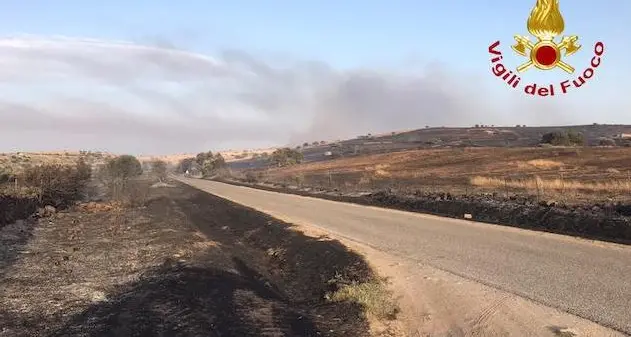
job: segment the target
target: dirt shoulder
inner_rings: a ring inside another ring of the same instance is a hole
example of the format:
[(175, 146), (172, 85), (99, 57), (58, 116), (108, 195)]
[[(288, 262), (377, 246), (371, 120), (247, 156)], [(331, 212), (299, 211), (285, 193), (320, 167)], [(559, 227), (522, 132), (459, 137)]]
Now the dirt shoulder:
[(407, 258), (392, 255), (346, 238), (337, 237), (333, 234), (312, 225), (303, 225), (304, 231), (313, 236), (325, 236), (340, 240), (344, 245), (362, 254), (383, 276), (388, 278), (401, 307), (400, 321), (406, 336), (414, 337), (423, 336), (480, 336), (493, 337), (498, 336), (541, 337), (623, 337), (624, 334), (570, 314), (545, 306), (526, 299), (432, 267)]
[(502, 197), (496, 194), (488, 193), (464, 195), (452, 195), (448, 193), (431, 192), (419, 192), (412, 194), (404, 194), (391, 190), (385, 190), (368, 193), (347, 193), (319, 188), (288, 186), (284, 185), (255, 183), (234, 179), (216, 179), (221, 182), (265, 190), (365, 205), (374, 206), (462, 219), (466, 218), (474, 221), (515, 227), (625, 244), (631, 243), (631, 205), (624, 203), (603, 203), (587, 205), (576, 204), (572, 205), (558, 203), (553, 200), (538, 201), (533, 197), (522, 196)]
[(290, 224), (178, 183), (172, 187), (150, 188), (147, 182), (147, 199), (143, 206), (130, 208), (111, 203), (90, 203), (35, 221), (18, 222), (1, 228), (0, 301), (0, 336), (124, 336), (128, 335), (223, 336), (392, 336), (397, 334), (396, 324), (369, 311), (366, 306), (336, 295), (359, 284), (380, 284), (380, 279), (364, 258), (335, 240), (305, 235)]

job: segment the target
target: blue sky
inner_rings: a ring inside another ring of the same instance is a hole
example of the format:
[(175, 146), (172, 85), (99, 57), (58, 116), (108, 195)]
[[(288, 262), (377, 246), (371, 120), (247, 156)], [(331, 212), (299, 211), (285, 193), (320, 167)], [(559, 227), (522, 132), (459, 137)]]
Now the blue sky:
[[(474, 90), (484, 90), (476, 100), (489, 100), (491, 96), (503, 104), (519, 104), (525, 101), (490, 74), (487, 47), (492, 41), (501, 40), (507, 66), (513, 69), (524, 60), (513, 55), (510, 48), (513, 34), (527, 34), (526, 20), (535, 0), (425, 1), (418, 0), (392, 1), (305, 1), (255, 0), (210, 1), (192, 0), (179, 2), (162, 0), (146, 1), (103, 1), (1, 0), (0, 36), (29, 35), (43, 37), (60, 36), (108, 41), (130, 41), (136, 44), (173, 48), (215, 57), (229, 50), (243, 51), (267, 64), (283, 66), (283, 62), (314, 61), (323, 63), (337, 71), (364, 69), (404, 73), (411, 70), (440, 68), (449, 73), (453, 82), (464, 81)], [(631, 73), (627, 60), (631, 9), (630, 1), (608, 0), (597, 2), (561, 0), (561, 8), (566, 24), (565, 34), (579, 35), (583, 50), (566, 60), (581, 71), (590, 62), (592, 45), (600, 40), (606, 44), (606, 53), (594, 79), (576, 95), (558, 98), (559, 102), (576, 105), (585, 104), (599, 105), (601, 101), (621, 107), (629, 102), (618, 97), (629, 91), (623, 79)], [(559, 71), (540, 73), (532, 71), (523, 75), (523, 81), (554, 82), (569, 76)], [(40, 97), (35, 92), (36, 80), (13, 91), (25, 97)], [(604, 121), (624, 122), (626, 114), (603, 115)], [(108, 93), (103, 87), (90, 89), (78, 84), (87, 92)], [(283, 142), (281, 139), (261, 139), (260, 144)], [(532, 115), (528, 122), (548, 123)], [(496, 118), (498, 123), (510, 120), (504, 116)], [(550, 122), (572, 122), (562, 118)], [(577, 122), (587, 121), (576, 117)]]
[[(271, 53), (287, 53), (310, 59), (322, 60), (341, 67), (353, 67), (375, 65), (390, 65), (411, 60), (422, 62), (437, 60), (460, 66), (479, 68), (480, 58), (485, 57), (484, 48), (493, 39), (502, 39), (510, 43), (512, 35), (525, 32), (525, 20), (535, 0), (508, 1), (496, 0), (468, 1), (424, 1), (420, 0), (390, 1), (330, 1), (249, 0), (215, 1), (191, 0), (180, 2), (161, 0), (88, 2), (76, 0), (55, 1), (47, 0), (6, 1), (0, 1), (2, 11), (0, 25), (0, 34), (25, 33), (48, 35), (53, 34), (110, 39), (168, 41), (176, 45), (202, 52), (211, 52), (224, 48), (238, 48)], [(623, 0), (600, 1), (598, 6), (590, 1), (560, 1), (566, 23), (566, 33), (577, 34), (585, 41), (605, 40), (610, 46), (621, 47), (628, 38), (631, 3)], [(611, 56), (622, 62), (622, 57)]]

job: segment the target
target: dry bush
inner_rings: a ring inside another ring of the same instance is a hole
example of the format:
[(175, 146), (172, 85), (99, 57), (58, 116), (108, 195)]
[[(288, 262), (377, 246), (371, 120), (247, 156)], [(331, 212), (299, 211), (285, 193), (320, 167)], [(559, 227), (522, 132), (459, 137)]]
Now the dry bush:
[(150, 184), (146, 180), (138, 178), (122, 180), (109, 180), (105, 182), (108, 190), (109, 198), (110, 199), (123, 205), (130, 207), (137, 207), (144, 206), (148, 199)]
[(384, 282), (374, 281), (362, 283), (353, 283), (349, 285), (345, 285), (335, 292), (327, 296), (329, 300), (336, 302), (347, 301), (358, 303), (364, 307), (366, 311), (379, 319), (386, 319), (391, 320), (395, 319), (400, 310), (398, 305), (391, 291), (387, 289), (387, 286)]
[(27, 167), (18, 175), (10, 177), (13, 181), (0, 185), (0, 225), (23, 219), (34, 213), (38, 207), (50, 205), (56, 207), (67, 207), (82, 198), (91, 176), (91, 168), (81, 159), (75, 166), (56, 164), (48, 164)]
[(38, 191), (32, 188), (20, 188), (16, 189), (12, 187), (0, 189), (0, 226), (15, 222), (15, 221), (26, 218), (35, 212), (40, 204), (39, 202)]
[(250, 183), (254, 183), (258, 182), (258, 177), (256, 173), (252, 171), (247, 171), (245, 174), (245, 178), (246, 182)]
[(149, 185), (146, 181), (138, 180), (133, 180), (128, 182), (126, 188), (123, 192), (121, 201), (128, 207), (140, 207), (146, 205), (150, 191), (149, 190)]
[(74, 166), (58, 164), (47, 164), (29, 167), (17, 178), (21, 186), (36, 189), (38, 196), (39, 203), (42, 205), (51, 205), (55, 207), (67, 207), (75, 201), (81, 199), (88, 183), (91, 177), (91, 168), (82, 159)]
[(296, 185), (296, 186), (301, 187), (305, 184), (305, 178), (304, 174), (295, 174), (297, 175), (293, 175), (292, 179), (293, 179)]
[(362, 186), (367, 185), (372, 185), (375, 177), (373, 173), (371, 172), (364, 172), (361, 176), (358, 182), (358, 185)]
[(151, 170), (154, 175), (161, 181), (162, 181), (166, 180), (167, 176), (167, 163), (164, 161), (160, 160), (156, 160), (151, 162)]

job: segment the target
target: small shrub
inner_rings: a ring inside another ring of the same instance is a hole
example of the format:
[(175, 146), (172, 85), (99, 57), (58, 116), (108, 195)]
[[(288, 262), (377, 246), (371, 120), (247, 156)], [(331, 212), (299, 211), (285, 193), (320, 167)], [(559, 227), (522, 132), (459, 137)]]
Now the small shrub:
[(149, 194), (149, 186), (145, 181), (133, 180), (128, 183), (125, 187), (125, 189), (122, 193), (120, 200), (126, 205), (130, 207), (137, 207), (144, 206), (147, 202)]
[(361, 283), (354, 283), (342, 286), (339, 290), (328, 296), (329, 300), (334, 302), (349, 301), (357, 303), (363, 306), (371, 314), (380, 319), (394, 320), (399, 312), (400, 308), (394, 299), (392, 292), (387, 289), (386, 284), (376, 281)]
[(6, 169), (0, 169), (0, 184), (5, 184), (15, 180), (15, 176), (10, 170)]
[(616, 143), (614, 139), (608, 138), (603, 138), (599, 139), (599, 145), (602, 146), (616, 146)]
[(36, 189), (38, 196), (38, 200), (41, 205), (51, 205), (55, 207), (67, 207), (73, 202), (81, 198), (91, 176), (91, 167), (81, 159), (75, 166), (56, 164), (49, 164), (27, 167), (18, 179), (24, 186)]
[(551, 132), (547, 133), (542, 136), (541, 143), (545, 144), (549, 144), (555, 146), (581, 146), (585, 144), (585, 140), (584, 136), (580, 133), (571, 130), (566, 132)]
[(293, 178), (295, 182), (296, 186), (301, 187), (302, 187), (305, 181), (305, 179), (304, 175), (300, 174), (296, 175)]
[(258, 180), (258, 176), (253, 171), (249, 171), (245, 173), (245, 180), (249, 183), (256, 183)]

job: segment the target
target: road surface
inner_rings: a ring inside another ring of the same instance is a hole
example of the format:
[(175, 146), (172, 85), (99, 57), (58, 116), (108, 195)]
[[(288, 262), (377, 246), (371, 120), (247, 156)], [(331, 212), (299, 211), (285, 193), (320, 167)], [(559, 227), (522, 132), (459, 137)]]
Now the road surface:
[(259, 210), (283, 215), (295, 222), (316, 225), (333, 233), (395, 255), (402, 256), (567, 312), (631, 335), (631, 247), (506, 227), (351, 204), (265, 191), (204, 180), (180, 178), (183, 182), (210, 193)]

